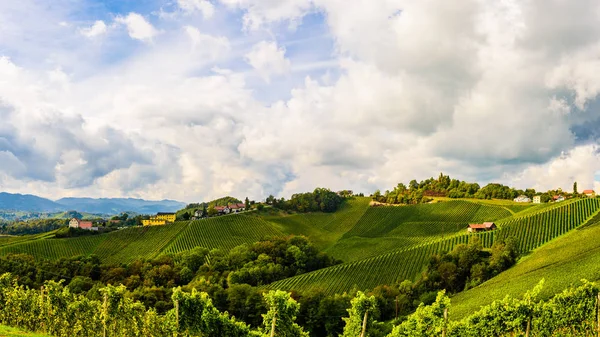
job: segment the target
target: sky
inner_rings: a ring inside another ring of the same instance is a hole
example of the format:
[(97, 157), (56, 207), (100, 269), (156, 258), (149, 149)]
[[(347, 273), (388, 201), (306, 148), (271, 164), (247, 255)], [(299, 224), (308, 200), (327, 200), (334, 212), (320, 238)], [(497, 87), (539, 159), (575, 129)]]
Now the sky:
[(596, 0), (453, 0), (144, 0), (24, 0), (0, 2), (0, 191), (35, 194), (53, 199), (69, 196), (130, 197), (196, 202), (228, 195), (259, 200), (271, 194), (282, 197), (320, 187), (368, 193), (392, 188), (398, 184), (444, 174), (482, 184), (497, 182), (521, 188), (570, 190), (576, 180), (580, 190), (593, 188), (600, 192), (600, 3)]

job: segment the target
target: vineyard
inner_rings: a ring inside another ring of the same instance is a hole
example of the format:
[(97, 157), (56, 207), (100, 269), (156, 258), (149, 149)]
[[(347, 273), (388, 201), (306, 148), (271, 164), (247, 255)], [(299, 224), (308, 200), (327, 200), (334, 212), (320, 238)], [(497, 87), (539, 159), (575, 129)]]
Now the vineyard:
[[(361, 289), (368, 289), (380, 284), (391, 283), (408, 279), (414, 279), (422, 270), (431, 255), (451, 250), (457, 244), (466, 243), (475, 235), (481, 238), (485, 246), (490, 247), (494, 240), (516, 235), (522, 252), (536, 248), (553, 239), (585, 223), (600, 209), (600, 202), (596, 199), (578, 199), (580, 200), (546, 208), (537, 212), (532, 212), (525, 216), (507, 218), (498, 222), (500, 229), (495, 231), (477, 234), (466, 234), (460, 231), (449, 234), (444, 238), (435, 235), (419, 241), (418, 237), (410, 238), (405, 232), (402, 239), (389, 242), (382, 238), (353, 237), (341, 240), (337, 245), (359, 255), (361, 248), (371, 253), (380, 248), (387, 253), (323, 269), (276, 282), (270, 285), (268, 289), (302, 290), (321, 289), (330, 294), (348, 291), (354, 287)], [(394, 226), (374, 225), (375, 229), (369, 228), (368, 223), (393, 223), (395, 213), (405, 212), (406, 207), (390, 207), (369, 209), (350, 232), (359, 233), (363, 235), (386, 234), (394, 232), (387, 230)], [(463, 219), (460, 214), (448, 212), (448, 219)], [(478, 212), (476, 208), (467, 213), (472, 217)], [(428, 210), (419, 212), (423, 214), (437, 214)], [(350, 243), (347, 247), (341, 246), (346, 240)], [(412, 219), (409, 214), (405, 218)], [(339, 250), (338, 255), (345, 250)], [(395, 243), (397, 248), (392, 250)], [(429, 225), (435, 226), (436, 222)], [(329, 250), (333, 251), (336, 247)]]
[(484, 246), (490, 247), (495, 240), (502, 239), (509, 237), (516, 237), (518, 241), (520, 250), (526, 252), (542, 245), (552, 239), (562, 235), (585, 223), (588, 218), (597, 211), (600, 206), (600, 199), (583, 199), (576, 202), (566, 203), (558, 207), (553, 207), (540, 212), (521, 217), (499, 222), (500, 230), (478, 234), (482, 240)]
[(244, 215), (231, 215), (220, 217), (193, 221), (187, 225), (185, 229), (177, 237), (164, 251), (166, 253), (176, 253), (192, 249), (198, 246), (211, 249), (217, 248), (228, 250), (236, 246), (246, 243), (251, 243), (264, 238), (283, 236), (281, 232), (276, 229), (269, 223), (257, 217)]
[(336, 244), (326, 250), (326, 252), (344, 261), (351, 262), (389, 252), (408, 248), (435, 240), (439, 240), (463, 232), (468, 224), (473, 222), (492, 221), (512, 216), (510, 212), (502, 207), (465, 201), (457, 201), (453, 200), (448, 202), (397, 207), (379, 207), (369, 208), (350, 230), (344, 234)]
[(369, 209), (370, 198), (362, 198), (359, 197), (345, 202), (339, 210), (333, 213), (316, 213), (298, 214), (282, 216), (266, 216), (262, 218), (267, 221), (274, 224), (280, 231), (287, 234), (302, 235), (309, 236), (318, 248), (325, 249), (336, 243), (342, 235), (352, 228), (356, 223)]
[(583, 226), (535, 250), (518, 264), (496, 277), (473, 289), (457, 294), (453, 299), (455, 306), (455, 317), (460, 318), (464, 317), (479, 309), (481, 306), (490, 304), (494, 300), (499, 300), (507, 295), (516, 296), (527, 291), (530, 287), (541, 279), (545, 278), (545, 285), (540, 298), (548, 298), (562, 289), (583, 279), (587, 279), (591, 281), (600, 281), (600, 274), (597, 269), (600, 264), (600, 225), (598, 225), (598, 216), (594, 216), (595, 221), (589, 220), (590, 225)]

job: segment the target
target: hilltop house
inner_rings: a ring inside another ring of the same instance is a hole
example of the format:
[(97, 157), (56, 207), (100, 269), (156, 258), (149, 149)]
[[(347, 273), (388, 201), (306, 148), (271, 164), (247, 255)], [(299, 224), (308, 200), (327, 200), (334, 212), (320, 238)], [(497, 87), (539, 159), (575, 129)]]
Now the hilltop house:
[(495, 230), (498, 227), (492, 222), (485, 222), (482, 224), (471, 224), (469, 225), (467, 230), (469, 233), (487, 231)]
[(201, 209), (199, 209), (194, 212), (194, 217), (196, 218), (200, 218), (204, 215), (204, 211)]
[(515, 202), (523, 203), (527, 203), (531, 202), (531, 199), (525, 195), (521, 195), (514, 199)]
[(565, 200), (565, 197), (561, 195), (555, 195), (554, 197), (553, 195), (553, 200), (556, 202), (560, 202)]
[(228, 206), (231, 212), (236, 213), (240, 212), (245, 210), (245, 204), (241, 203), (237, 203), (239, 204), (232, 204)]
[(152, 216), (148, 219), (143, 219), (142, 222), (143, 226), (149, 226), (164, 225), (168, 223), (172, 223), (175, 222), (176, 218), (176, 213), (175, 213), (160, 212), (156, 214), (158, 215)]
[(541, 202), (541, 196), (534, 196), (533, 199), (533, 203), (540, 204)]
[(83, 221), (76, 218), (72, 218), (69, 222), (69, 227), (72, 228), (77, 228), (91, 230), (98, 230), (98, 227), (93, 227), (93, 223), (90, 221)]
[(583, 193), (585, 195), (588, 197), (595, 197), (596, 195), (594, 190), (584, 190)]
[(232, 211), (231, 210), (228, 206), (215, 206), (215, 210), (217, 211), (219, 215), (228, 214)]

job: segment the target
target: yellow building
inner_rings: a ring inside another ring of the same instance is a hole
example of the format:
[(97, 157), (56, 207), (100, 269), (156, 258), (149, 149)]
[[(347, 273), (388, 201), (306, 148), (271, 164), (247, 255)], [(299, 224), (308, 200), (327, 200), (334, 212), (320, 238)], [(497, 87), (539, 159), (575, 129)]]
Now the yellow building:
[(155, 217), (155, 218), (160, 220), (164, 220), (167, 222), (175, 222), (176, 218), (176, 213), (163, 213), (159, 212)]
[(148, 219), (143, 219), (142, 222), (143, 226), (149, 226), (166, 225), (164, 224), (175, 222), (176, 218), (176, 213), (162, 213), (160, 212), (156, 214), (158, 215), (153, 216)]
[(143, 226), (150, 226), (165, 225), (167, 221), (163, 220), (155, 219), (156, 218), (152, 217), (149, 219), (143, 219), (142, 222)]

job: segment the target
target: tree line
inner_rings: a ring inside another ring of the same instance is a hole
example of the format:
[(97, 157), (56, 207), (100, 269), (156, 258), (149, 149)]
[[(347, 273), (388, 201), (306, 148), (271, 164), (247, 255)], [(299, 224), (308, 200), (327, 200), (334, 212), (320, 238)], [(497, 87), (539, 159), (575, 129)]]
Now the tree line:
[(431, 178), (423, 180), (420, 183), (413, 179), (407, 185), (400, 183), (391, 190), (387, 190), (382, 193), (379, 189), (372, 194), (372, 199), (378, 202), (392, 204), (412, 204), (425, 203), (431, 201), (435, 197), (464, 198), (487, 199), (502, 199), (511, 200), (519, 196), (524, 195), (531, 199), (536, 195), (540, 196), (542, 204), (552, 200), (555, 195), (560, 195), (568, 197), (581, 197), (582, 195), (577, 192), (577, 183), (574, 184), (574, 193), (568, 193), (564, 192), (560, 189), (543, 192), (537, 192), (534, 188), (529, 188), (524, 190), (514, 188), (497, 183), (490, 183), (483, 187), (476, 183), (471, 183), (451, 178), (441, 172), (438, 178)]

